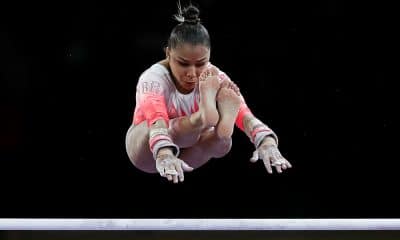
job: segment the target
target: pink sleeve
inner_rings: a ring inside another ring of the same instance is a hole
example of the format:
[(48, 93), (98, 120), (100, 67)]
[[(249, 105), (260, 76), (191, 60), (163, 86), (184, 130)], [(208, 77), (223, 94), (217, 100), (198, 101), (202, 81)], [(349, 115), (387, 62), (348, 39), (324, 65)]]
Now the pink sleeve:
[(140, 123), (146, 119), (148, 126), (150, 126), (160, 119), (164, 119), (168, 127), (169, 119), (167, 109), (165, 94), (166, 90), (166, 86), (164, 86), (160, 77), (155, 74), (148, 73), (150, 74), (145, 74), (140, 78), (137, 86), (136, 97), (136, 104), (133, 122), (136, 125)]
[(244, 99), (240, 106), (239, 110), (238, 115), (235, 122), (236, 126), (244, 132), (245, 132), (244, 126), (243, 124), (243, 120), (245, 116), (249, 114), (252, 115), (253, 115), (251, 111), (244, 101)]

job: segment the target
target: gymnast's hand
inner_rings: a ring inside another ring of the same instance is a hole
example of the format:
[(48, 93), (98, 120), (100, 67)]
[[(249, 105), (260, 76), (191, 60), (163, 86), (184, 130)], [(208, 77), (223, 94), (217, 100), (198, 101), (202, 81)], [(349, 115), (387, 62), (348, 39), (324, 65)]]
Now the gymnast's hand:
[(283, 157), (278, 149), (275, 139), (271, 137), (266, 137), (260, 145), (254, 152), (252, 157), (249, 161), (254, 162), (258, 161), (258, 159), (262, 159), (267, 170), (269, 174), (273, 174), (272, 167), (275, 167), (278, 173), (282, 173), (282, 170), (285, 170), (292, 167), (292, 166), (288, 160), (287, 160)]
[(178, 183), (178, 179), (181, 182), (185, 181), (184, 180), (184, 171), (189, 172), (193, 170), (193, 168), (183, 161), (175, 156), (174, 155), (170, 149), (165, 149), (168, 150), (162, 149), (158, 152), (158, 153), (156, 161), (156, 168), (162, 177), (166, 177), (169, 181), (173, 181), (174, 183)]

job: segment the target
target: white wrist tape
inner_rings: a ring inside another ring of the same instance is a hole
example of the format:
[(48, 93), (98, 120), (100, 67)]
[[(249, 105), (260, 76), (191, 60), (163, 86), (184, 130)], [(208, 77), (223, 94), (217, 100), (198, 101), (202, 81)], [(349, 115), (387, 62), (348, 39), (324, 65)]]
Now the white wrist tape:
[(154, 145), (152, 151), (153, 157), (156, 161), (158, 152), (161, 148), (170, 147), (171, 147), (175, 156), (177, 157), (179, 155), (180, 151), (178, 146), (171, 141), (169, 140), (158, 140)]
[(276, 134), (269, 128), (264, 124), (260, 123), (262, 124), (257, 124), (253, 129), (250, 134), (250, 138), (252, 142), (255, 145), (256, 149), (258, 148), (264, 139), (265, 137), (270, 136), (274, 138), (277, 144), (278, 144), (278, 139)]
[(150, 129), (149, 134), (149, 143), (150, 149), (153, 155), (154, 160), (155, 159), (157, 158), (157, 154), (160, 149), (166, 147), (171, 147), (175, 156), (178, 156), (180, 152), (179, 147), (175, 144), (173, 143), (171, 138), (168, 133), (168, 130), (165, 128), (156, 128), (154, 129)]
[(265, 137), (269, 136), (274, 138), (276, 142), (277, 146), (278, 144), (278, 139), (275, 133), (271, 131), (272, 132), (261, 131), (263, 132), (260, 132), (256, 133), (253, 143), (254, 143), (256, 149), (257, 149), (265, 138)]

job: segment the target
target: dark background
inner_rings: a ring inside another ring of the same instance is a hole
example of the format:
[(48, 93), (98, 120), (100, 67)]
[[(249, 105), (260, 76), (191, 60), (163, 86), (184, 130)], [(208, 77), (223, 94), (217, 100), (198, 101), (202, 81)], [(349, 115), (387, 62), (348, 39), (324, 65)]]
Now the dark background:
[(339, 1), (280, 1), (276, 3), (253, 1), (195, 1), (202, 11), (201, 17), (212, 38), (212, 62), (228, 74), (239, 86), (253, 112), (276, 132), (280, 139), (280, 150), (295, 167), (283, 174), (268, 175), (261, 162), (252, 165), (248, 160), (254, 148), (243, 132), (235, 131), (232, 151), (224, 158), (214, 160), (186, 176), (184, 184), (174, 185), (156, 175), (145, 174), (133, 167), (125, 152), (125, 134), (132, 120), (136, 82), (142, 71), (164, 57), (163, 48), (174, 23), (172, 16), (176, 11), (176, 1), (118, 2), (74, 1), (1, 3), (0, 14), (0, 217), (169, 218), (293, 218), (400, 217), (398, 206), (395, 145), (392, 141), (394, 120), (392, 88), (387, 85), (390, 50), (391, 21), (378, 6), (353, 5)]

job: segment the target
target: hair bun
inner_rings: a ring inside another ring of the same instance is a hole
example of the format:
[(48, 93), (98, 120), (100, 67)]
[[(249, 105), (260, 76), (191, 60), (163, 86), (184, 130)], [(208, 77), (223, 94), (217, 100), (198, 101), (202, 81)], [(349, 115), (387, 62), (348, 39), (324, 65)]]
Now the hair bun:
[(175, 19), (176, 20), (181, 23), (196, 24), (200, 22), (200, 20), (199, 16), (200, 12), (198, 8), (192, 5), (190, 5), (182, 9), (180, 5), (180, 2), (178, 2), (178, 14), (174, 15)]
[(182, 14), (182, 15), (184, 18), (184, 22), (190, 23), (192, 24), (196, 24), (200, 22), (200, 20), (199, 16), (200, 12), (199, 9), (192, 5), (189, 6), (183, 9)]

